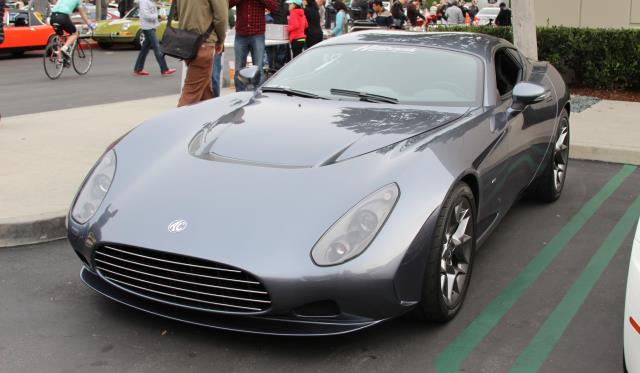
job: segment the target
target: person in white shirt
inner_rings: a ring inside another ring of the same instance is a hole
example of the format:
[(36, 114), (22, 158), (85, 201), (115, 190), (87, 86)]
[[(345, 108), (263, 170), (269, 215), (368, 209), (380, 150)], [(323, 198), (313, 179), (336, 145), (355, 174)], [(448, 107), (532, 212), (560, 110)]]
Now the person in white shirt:
[(161, 71), (161, 75), (166, 76), (174, 73), (176, 69), (168, 67), (164, 56), (161, 52), (159, 44), (156, 35), (156, 29), (159, 25), (158, 4), (153, 0), (139, 0), (139, 15), (141, 32), (144, 34), (144, 40), (141, 46), (134, 68), (134, 74), (144, 76), (150, 75), (144, 68), (145, 61), (150, 48), (152, 48)]

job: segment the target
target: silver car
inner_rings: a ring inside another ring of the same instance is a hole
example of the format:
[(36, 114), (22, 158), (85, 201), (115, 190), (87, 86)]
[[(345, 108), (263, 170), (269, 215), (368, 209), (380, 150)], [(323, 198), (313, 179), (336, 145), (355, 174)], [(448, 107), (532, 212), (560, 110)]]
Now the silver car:
[[(470, 281), (475, 253), (523, 194), (550, 203), (561, 195), (567, 169), (569, 145), (569, 93), (559, 73), (549, 63), (529, 61), (506, 41), (489, 36), (467, 33), (418, 33), (366, 31), (333, 38), (306, 51), (261, 85), (256, 67), (241, 71), (243, 82), (256, 85), (256, 91), (240, 92), (171, 111), (144, 123), (110, 146), (83, 182), (68, 215), (68, 238), (83, 264), (81, 276), (86, 284), (109, 298), (147, 312), (200, 325), (246, 332), (285, 335), (324, 335), (351, 332), (412, 311), (429, 321), (442, 322), (452, 319), (461, 308)], [(441, 73), (427, 76), (416, 72), (415, 66), (441, 67)]]

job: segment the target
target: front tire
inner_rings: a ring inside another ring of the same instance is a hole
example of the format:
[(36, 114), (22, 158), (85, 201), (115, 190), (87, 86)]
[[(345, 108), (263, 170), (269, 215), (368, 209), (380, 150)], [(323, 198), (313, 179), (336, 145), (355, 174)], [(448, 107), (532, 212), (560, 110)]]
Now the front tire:
[(79, 39), (75, 48), (72, 53), (72, 63), (73, 67), (77, 74), (81, 75), (85, 75), (90, 69), (92, 65), (93, 50), (87, 41), (83, 39)]
[(43, 64), (45, 73), (49, 78), (53, 80), (57, 79), (61, 76), (64, 66), (63, 60), (58, 57), (60, 45), (56, 36), (50, 38), (47, 46), (43, 55)]
[(435, 322), (444, 322), (450, 320), (459, 312), (464, 300), (470, 280), (476, 243), (475, 231), (476, 209), (474, 196), (468, 185), (464, 183), (458, 183), (443, 204), (437, 221), (433, 239), (430, 245), (423, 283), (422, 300), (418, 308), (418, 312), (423, 319)]

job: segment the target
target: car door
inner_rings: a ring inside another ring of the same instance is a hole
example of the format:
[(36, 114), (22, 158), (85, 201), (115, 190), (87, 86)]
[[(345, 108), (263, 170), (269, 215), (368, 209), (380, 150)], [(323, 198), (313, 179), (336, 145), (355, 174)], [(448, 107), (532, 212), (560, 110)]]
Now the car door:
[(508, 148), (504, 173), (505, 182), (508, 187), (502, 190), (504, 205), (508, 207), (514, 203), (522, 191), (529, 183), (539, 164), (531, 156), (529, 151), (530, 141), (523, 133), (526, 129), (527, 119), (529, 115), (526, 111), (515, 115), (508, 115), (509, 110), (513, 103), (512, 91), (516, 84), (522, 80), (524, 75), (524, 69), (520, 61), (516, 60), (509, 47), (503, 47), (496, 50), (493, 57), (495, 72), (496, 86), (498, 93), (498, 103), (495, 110), (498, 118), (502, 116), (506, 122), (504, 126), (506, 141)]
[(17, 11), (19, 12), (9, 12), (7, 26), (5, 29), (5, 41), (2, 45), (3, 48), (16, 48), (27, 47), (31, 45), (32, 35), (33, 31), (29, 25), (29, 17), (27, 12)]
[(517, 50), (508, 48), (506, 51), (513, 62), (522, 69), (521, 80), (536, 84), (545, 88), (545, 95), (542, 101), (527, 106), (522, 113), (523, 122), (513, 129), (513, 135), (510, 139), (511, 152), (515, 154), (517, 158), (522, 160), (519, 175), (522, 179), (523, 188), (527, 187), (538, 172), (542, 171), (542, 163), (548, 151), (554, 129), (557, 110), (557, 100), (555, 90), (546, 73), (547, 63), (529, 63)]

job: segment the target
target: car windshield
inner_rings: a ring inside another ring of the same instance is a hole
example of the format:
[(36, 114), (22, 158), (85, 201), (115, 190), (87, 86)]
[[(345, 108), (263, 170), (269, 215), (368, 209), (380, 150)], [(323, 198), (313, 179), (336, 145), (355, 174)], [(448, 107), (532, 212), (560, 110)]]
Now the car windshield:
[(373, 96), (384, 96), (386, 102), (393, 100), (400, 104), (442, 106), (479, 106), (482, 100), (482, 63), (478, 58), (464, 53), (424, 47), (399, 45), (363, 44), (352, 45), (334, 45), (315, 48), (304, 53), (288, 64), (272, 78), (265, 83), (264, 87), (276, 87), (310, 93), (325, 98), (337, 100), (381, 101), (369, 99)]

